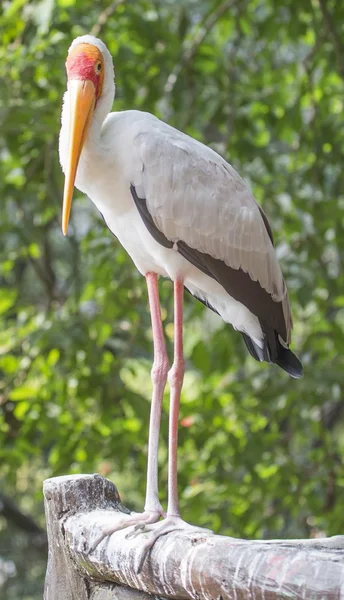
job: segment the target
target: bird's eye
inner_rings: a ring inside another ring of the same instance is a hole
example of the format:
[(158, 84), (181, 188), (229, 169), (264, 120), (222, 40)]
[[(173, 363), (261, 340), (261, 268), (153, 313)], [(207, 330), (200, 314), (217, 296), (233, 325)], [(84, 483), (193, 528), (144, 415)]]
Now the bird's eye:
[(102, 69), (102, 65), (100, 61), (98, 61), (95, 66), (96, 73), (100, 73), (101, 69)]

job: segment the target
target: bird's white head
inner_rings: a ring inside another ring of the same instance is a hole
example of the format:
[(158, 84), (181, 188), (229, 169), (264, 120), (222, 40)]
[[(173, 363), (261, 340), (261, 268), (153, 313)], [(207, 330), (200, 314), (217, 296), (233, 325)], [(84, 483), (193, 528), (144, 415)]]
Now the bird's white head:
[(76, 173), (81, 153), (93, 118), (98, 114), (99, 127), (112, 106), (114, 95), (114, 74), (112, 58), (104, 43), (100, 40), (90, 35), (77, 37), (72, 43), (69, 49), (66, 64), (68, 83), (69, 124), (69, 142), (67, 162), (65, 166), (65, 180), (63, 201), (62, 228), (63, 234), (66, 235), (68, 226)]

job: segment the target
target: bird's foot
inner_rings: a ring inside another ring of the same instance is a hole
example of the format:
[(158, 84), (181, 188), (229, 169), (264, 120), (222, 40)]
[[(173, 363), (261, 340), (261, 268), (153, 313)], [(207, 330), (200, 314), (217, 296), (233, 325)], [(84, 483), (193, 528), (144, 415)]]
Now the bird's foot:
[(173, 516), (169, 515), (162, 522), (156, 522), (151, 525), (147, 526), (147, 523), (136, 524), (134, 528), (126, 536), (126, 538), (132, 538), (143, 533), (148, 533), (150, 534), (144, 544), (141, 552), (136, 570), (138, 574), (139, 574), (148, 555), (151, 549), (157, 540), (160, 537), (174, 531), (189, 531), (195, 533), (210, 534), (214, 533), (210, 530), (194, 526), (186, 522), (179, 516)]
[(140, 530), (144, 529), (146, 525), (153, 524), (159, 521), (161, 517), (165, 517), (166, 514), (161, 507), (159, 509), (153, 510), (146, 510), (142, 513), (137, 513), (133, 512), (129, 515), (116, 522), (114, 525), (103, 528), (101, 534), (96, 539), (90, 548), (88, 554), (92, 553), (101, 542), (107, 537), (116, 532), (129, 527), (134, 526), (134, 530), (140, 529)]

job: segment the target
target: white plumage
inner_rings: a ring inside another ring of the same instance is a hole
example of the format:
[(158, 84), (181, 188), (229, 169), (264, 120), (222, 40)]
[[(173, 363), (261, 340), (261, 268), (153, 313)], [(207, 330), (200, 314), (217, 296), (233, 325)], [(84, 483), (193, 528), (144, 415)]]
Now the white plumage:
[[(214, 307), (224, 320), (251, 337), (261, 347), (263, 334), (258, 318), (240, 302), (231, 297), (222, 286), (189, 262), (174, 250), (162, 247), (149, 233), (139, 214), (130, 192), (130, 183), (135, 186), (138, 196), (146, 199), (148, 209), (156, 226), (166, 237), (174, 242), (182, 239), (189, 246), (223, 261), (228, 266), (245, 271), (278, 301), (282, 301), (285, 315), (289, 342), (291, 323), (287, 291), (274, 249), (259, 208), (248, 187), (232, 167), (214, 151), (149, 114), (133, 110), (108, 114), (113, 101), (114, 85), (112, 59), (103, 43), (88, 35), (75, 39), (71, 48), (81, 43), (95, 44), (102, 51), (105, 61), (105, 73), (102, 97), (98, 101), (80, 159), (75, 183), (77, 188), (89, 196), (102, 214), (110, 230), (115, 234), (142, 274), (151, 271), (175, 279), (180, 276), (192, 293)], [(69, 91), (65, 93), (60, 140), (60, 158), (63, 171), (68, 151), (69, 133)]]

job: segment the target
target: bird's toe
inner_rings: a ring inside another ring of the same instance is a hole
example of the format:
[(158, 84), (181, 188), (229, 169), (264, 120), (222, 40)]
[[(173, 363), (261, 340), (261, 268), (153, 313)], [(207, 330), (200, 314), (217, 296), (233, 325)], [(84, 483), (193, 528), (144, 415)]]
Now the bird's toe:
[(145, 530), (147, 524), (153, 524), (160, 520), (161, 517), (165, 516), (164, 510), (145, 511), (142, 513), (132, 513), (127, 517), (115, 521), (114, 524), (103, 528), (101, 532), (89, 549), (88, 554), (92, 553), (103, 540), (114, 533), (133, 526), (133, 530), (128, 532), (126, 538), (134, 537), (137, 534)]
[(148, 556), (150, 551), (158, 539), (163, 536), (174, 531), (188, 531), (196, 533), (209, 534), (214, 534), (211, 530), (200, 528), (186, 522), (178, 516), (167, 516), (163, 521), (157, 522), (143, 528), (140, 532), (149, 534), (145, 543), (142, 548), (136, 570), (138, 575), (142, 569), (146, 559)]

